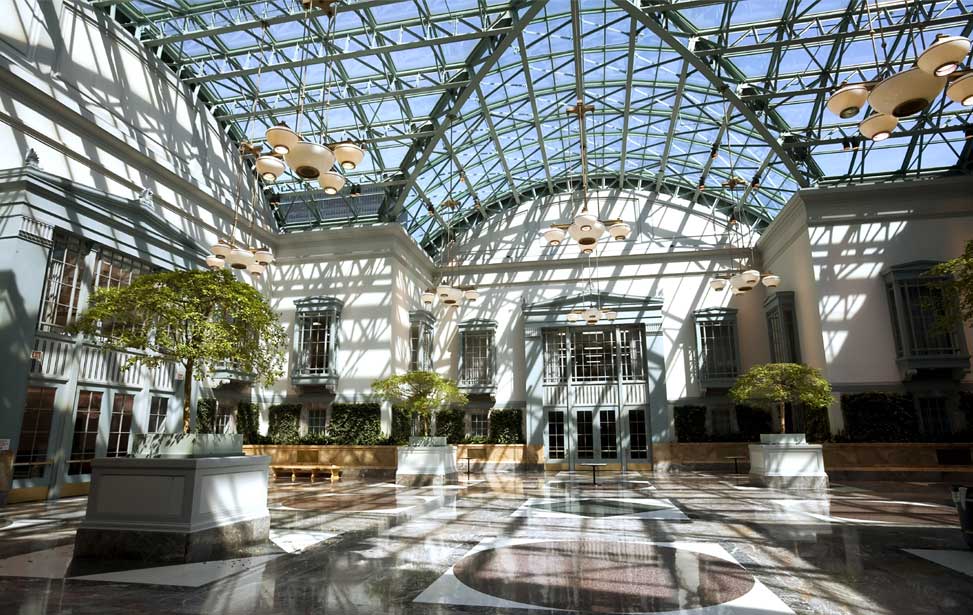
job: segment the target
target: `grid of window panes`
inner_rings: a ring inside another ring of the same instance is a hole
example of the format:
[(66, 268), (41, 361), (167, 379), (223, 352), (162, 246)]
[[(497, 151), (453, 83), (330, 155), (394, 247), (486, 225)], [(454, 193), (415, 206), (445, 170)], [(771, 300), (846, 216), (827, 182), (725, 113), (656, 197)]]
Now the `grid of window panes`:
[(56, 388), (30, 386), (27, 390), (27, 394), (20, 432), (13, 468), (13, 478), (17, 479), (42, 477), (45, 473), (56, 390)]
[(577, 457), (580, 459), (593, 459), (594, 453), (593, 412), (590, 410), (578, 410), (576, 414), (577, 422)]
[(547, 455), (549, 459), (563, 459), (565, 455), (565, 447), (564, 436), (565, 428), (564, 421), (565, 415), (564, 411), (558, 410), (551, 410), (547, 412), (548, 418), (548, 446)]
[(550, 384), (566, 383), (568, 379), (568, 365), (567, 334), (564, 329), (548, 330), (543, 331), (544, 355), (544, 384)]
[(953, 355), (959, 353), (959, 345), (955, 335), (939, 326), (939, 321), (944, 313), (943, 303), (945, 299), (942, 289), (926, 280), (905, 280), (900, 282), (901, 296), (907, 316), (907, 333), (913, 355)]
[(111, 457), (120, 457), (127, 456), (129, 445), (135, 396), (130, 394), (115, 393), (110, 418), (109, 435), (106, 456)]
[(632, 327), (618, 327), (619, 333), (621, 376), (623, 381), (645, 381), (643, 350), (643, 340), (638, 328)]
[(327, 408), (323, 406), (315, 404), (308, 407), (308, 433), (315, 434), (325, 434), (327, 427)]
[(644, 408), (634, 408), (629, 410), (630, 444), (630, 455), (632, 459), (648, 459), (646, 419), (646, 414)]
[(139, 260), (107, 248), (99, 248), (98, 257), (95, 267), (96, 271), (95, 287), (100, 288), (115, 288), (129, 286), (135, 277), (150, 272), (150, 268)]
[(68, 475), (91, 474), (91, 462), (95, 456), (97, 443), (99, 419), (100, 419), (103, 392), (81, 390), (78, 395), (78, 400), (76, 409), (71, 452), (68, 464)]
[(318, 374), (322, 375), (332, 373), (331, 360), (332, 356), (334, 312), (330, 310), (299, 313), (300, 325), (300, 351), (301, 359), (298, 371), (303, 374), (312, 375)]
[(615, 459), (617, 456), (617, 444), (616, 411), (613, 409), (600, 409), (599, 414), (600, 450), (601, 458), (606, 459)]
[(164, 432), (166, 428), (166, 423), (168, 411), (169, 398), (164, 396), (154, 396), (151, 398), (147, 429), (149, 433)]
[(586, 327), (572, 330), (573, 382), (606, 382), (615, 381), (616, 375), (615, 341), (613, 328), (596, 328)]
[(705, 321), (698, 323), (698, 330), (700, 338), (700, 376), (704, 378), (729, 378), (736, 377), (739, 371), (736, 346), (736, 324), (731, 321)]
[(80, 239), (59, 234), (55, 236), (54, 244), (50, 253), (46, 275), (45, 286), (39, 320), (39, 328), (43, 330), (59, 330), (70, 324), (78, 313), (81, 288), (83, 284), (84, 259), (88, 249)]
[(465, 331), (463, 336), (461, 384), (468, 385), (491, 385), (493, 381), (492, 356), (493, 350), (493, 331)]
[(430, 371), (432, 368), (433, 334), (432, 328), (428, 323), (422, 322), (414, 322), (410, 328), (410, 347), (411, 351), (410, 364), (410, 370), (415, 370)]
[(470, 415), (470, 435), (474, 437), (487, 437), (489, 433), (489, 425), (487, 412), (475, 412)]
[(886, 286), (886, 291), (889, 308), (891, 313), (893, 338), (897, 357), (902, 357), (904, 353), (897, 306), (896, 307), (895, 289), (893, 284), (889, 283)]
[(789, 312), (785, 313), (778, 305), (766, 313), (772, 362), (777, 363), (788, 363), (795, 362), (795, 358), (792, 349), (792, 326), (785, 322), (787, 315), (793, 315)]
[(951, 429), (948, 411), (947, 401), (945, 397), (918, 397), (918, 403), (921, 429), (923, 434), (929, 436), (943, 436), (951, 433)]

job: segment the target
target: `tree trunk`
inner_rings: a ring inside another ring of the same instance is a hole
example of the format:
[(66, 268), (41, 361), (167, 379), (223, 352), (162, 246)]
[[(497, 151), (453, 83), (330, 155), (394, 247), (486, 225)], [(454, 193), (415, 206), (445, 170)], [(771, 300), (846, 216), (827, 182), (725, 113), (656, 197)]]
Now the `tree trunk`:
[(779, 405), (779, 413), (780, 433), (783, 434), (787, 433), (786, 428), (786, 414), (785, 403), (781, 402)]
[(194, 364), (194, 360), (188, 359), (185, 365), (185, 374), (183, 384), (184, 399), (183, 402), (183, 433), (190, 433), (191, 406), (192, 382), (192, 376)]

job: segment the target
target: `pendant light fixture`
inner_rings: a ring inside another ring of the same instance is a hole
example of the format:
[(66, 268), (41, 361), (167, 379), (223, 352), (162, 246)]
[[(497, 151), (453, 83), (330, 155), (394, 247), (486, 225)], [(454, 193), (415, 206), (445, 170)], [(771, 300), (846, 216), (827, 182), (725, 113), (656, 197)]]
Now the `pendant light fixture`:
[[(470, 304), (480, 299), (480, 294), (474, 285), (458, 285), (448, 282), (444, 274), (435, 288), (427, 288), (421, 294), (421, 300), (424, 306), (431, 308), (437, 297), (441, 306), (456, 308), (464, 304)], [(445, 232), (444, 248), (440, 253), (440, 260), (439, 267), (442, 272), (447, 266), (456, 266), (455, 258), (456, 242), (455, 238), (452, 234), (451, 226), (447, 222)]]
[[(973, 70), (962, 68), (961, 63), (969, 54), (973, 43), (966, 37), (941, 34), (917, 57), (915, 66), (895, 74), (887, 74), (893, 63), (888, 59), (883, 63), (879, 56), (875, 37), (876, 27), (872, 25), (870, 33), (877, 76), (873, 81), (861, 83), (843, 83), (832, 92), (826, 107), (839, 118), (846, 119), (857, 116), (867, 101), (873, 112), (859, 124), (859, 131), (865, 138), (875, 141), (882, 141), (892, 136), (900, 118), (911, 116), (927, 108), (945, 89), (948, 99), (965, 106), (973, 106)], [(871, 8), (867, 0), (863, 5), (870, 25), (873, 20)], [(876, 0), (876, 13), (880, 14), (879, 6)]]

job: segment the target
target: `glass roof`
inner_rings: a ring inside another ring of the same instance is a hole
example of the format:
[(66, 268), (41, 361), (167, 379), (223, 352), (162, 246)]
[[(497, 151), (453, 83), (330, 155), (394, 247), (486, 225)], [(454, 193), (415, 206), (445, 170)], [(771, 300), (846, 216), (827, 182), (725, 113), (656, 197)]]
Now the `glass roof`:
[[(283, 230), (378, 220), (398, 220), (419, 242), (432, 250), (448, 225), (456, 229), (538, 195), (579, 188), (580, 143), (577, 119), (564, 111), (582, 97), (596, 108), (587, 118), (589, 174), (594, 186), (654, 189), (684, 197), (697, 205), (737, 211), (762, 224), (772, 219), (795, 190), (803, 186), (893, 180), (927, 174), (969, 172), (972, 140), (963, 138), (972, 113), (941, 95), (927, 110), (901, 121), (892, 138), (846, 151), (842, 141), (855, 136), (863, 115), (843, 120), (824, 109), (830, 91), (843, 81), (860, 82), (907, 68), (938, 33), (972, 35), (971, 9), (956, 1), (760, 0), (605, 1), (361, 0), (339, 3), (333, 21), (318, 9), (305, 12), (299, 0), (94, 0), (158, 54), (206, 100), (237, 137), (260, 143), (267, 127), (281, 120), (307, 134), (366, 142), (366, 161), (348, 175), (349, 185), (361, 185), (362, 197), (350, 197), (350, 186), (333, 198), (292, 176), (282, 176), (272, 190), (277, 220)], [(734, 175), (744, 181), (735, 189), (722, 185)], [(459, 206), (443, 206), (451, 196)]]

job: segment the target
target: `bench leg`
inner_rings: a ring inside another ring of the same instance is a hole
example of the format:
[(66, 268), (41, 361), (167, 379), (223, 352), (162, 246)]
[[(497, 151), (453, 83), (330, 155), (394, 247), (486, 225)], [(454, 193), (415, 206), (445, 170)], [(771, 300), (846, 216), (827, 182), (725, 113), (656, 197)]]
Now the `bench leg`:
[(340, 471), (331, 470), (330, 479), (332, 483), (337, 482), (340, 478)]
[(296, 482), (296, 471), (293, 471), (292, 469), (291, 476), (291, 481), (292, 483)]
[(314, 484), (313, 483), (315, 482), (316, 472), (315, 470), (311, 470), (310, 473), (310, 483)]
[(271, 466), (270, 470), (270, 474), (272, 481), (276, 481), (277, 477), (277, 475), (274, 469)]

